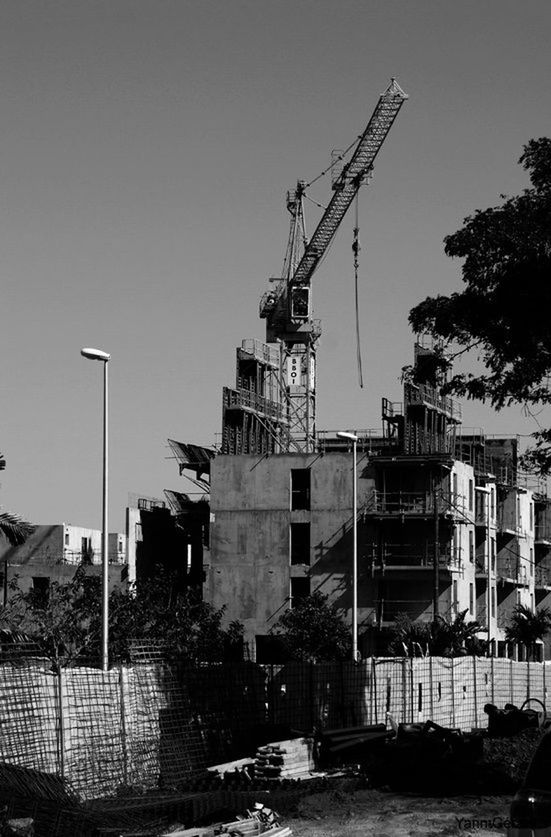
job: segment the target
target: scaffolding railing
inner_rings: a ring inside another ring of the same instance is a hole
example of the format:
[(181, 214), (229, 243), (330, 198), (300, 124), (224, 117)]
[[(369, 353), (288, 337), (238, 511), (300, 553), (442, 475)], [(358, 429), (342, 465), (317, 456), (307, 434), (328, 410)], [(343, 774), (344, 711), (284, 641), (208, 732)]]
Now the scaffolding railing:
[(438, 389), (422, 384), (417, 385), (409, 383), (405, 384), (404, 391), (405, 401), (411, 404), (421, 404), (430, 406), (442, 412), (451, 419), (457, 422), (461, 422), (462, 418), (462, 408), (460, 403), (454, 399), (441, 395)]
[(449, 492), (439, 490), (436, 494), (432, 491), (401, 491), (391, 492), (375, 489), (372, 493), (370, 505), (371, 509), (376, 512), (390, 514), (426, 515), (435, 511), (435, 503), (440, 514), (456, 513), (462, 515), (466, 513), (466, 508), (460, 498), (453, 497)]
[(268, 417), (279, 422), (285, 421), (285, 413), (282, 405), (277, 402), (272, 401), (261, 396), (256, 393), (241, 389), (237, 390), (227, 387), (223, 387), (223, 404), (226, 409), (230, 409), (234, 408), (250, 410)]
[[(409, 568), (433, 568), (435, 548), (434, 542), (427, 541), (420, 544), (397, 544), (385, 542), (381, 545), (373, 543), (367, 545), (375, 565), (379, 564), (389, 568), (405, 566)], [(440, 544), (438, 552), (439, 567), (449, 567), (458, 568), (461, 563), (460, 553), (450, 544)]]
[(242, 340), (241, 349), (252, 356), (257, 360), (277, 369), (280, 365), (280, 349), (278, 345), (268, 344), (254, 338)]

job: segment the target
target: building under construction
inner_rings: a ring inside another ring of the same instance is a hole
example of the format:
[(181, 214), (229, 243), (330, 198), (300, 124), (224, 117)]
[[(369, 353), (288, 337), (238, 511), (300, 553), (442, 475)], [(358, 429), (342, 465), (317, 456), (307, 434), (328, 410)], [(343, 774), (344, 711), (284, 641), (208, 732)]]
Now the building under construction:
[[(267, 661), (275, 654), (270, 630), (284, 610), (314, 591), (326, 593), (348, 619), (352, 620), (352, 563), (354, 527), (358, 538), (358, 618), (361, 653), (385, 653), (389, 627), (400, 613), (425, 622), (438, 615), (450, 618), (463, 611), (480, 622), (482, 634), (497, 655), (519, 654), (505, 642), (505, 628), (517, 603), (532, 608), (551, 603), (551, 509), (545, 494), (520, 484), (517, 439), (461, 433), (461, 408), (455, 400), (442, 396), (433, 347), (417, 342), (412, 375), (404, 382), (401, 402), (382, 399), (382, 429), (357, 432), (357, 495), (354, 507), (352, 443), (332, 432), (319, 432), (316, 423), (316, 355), (321, 326), (312, 316), (311, 279), (360, 187), (370, 180), (376, 156), (407, 97), (394, 80), (380, 98), (368, 125), (353, 148), (337, 156), (338, 168), (332, 167), (332, 197), (310, 240), (305, 235), (303, 204), (310, 184), (300, 181), (286, 200), (292, 223), (281, 277), (273, 279), (260, 304), (260, 315), (266, 322), (266, 342), (246, 339), (237, 350), (235, 387), (223, 389), (222, 445), (215, 451), (174, 443), (181, 473), (191, 474), (210, 496), (209, 552), (205, 564), (205, 597), (217, 607), (226, 606), (226, 618), (243, 622), (252, 656)], [(353, 250), (357, 268), (358, 228), (356, 220)]]

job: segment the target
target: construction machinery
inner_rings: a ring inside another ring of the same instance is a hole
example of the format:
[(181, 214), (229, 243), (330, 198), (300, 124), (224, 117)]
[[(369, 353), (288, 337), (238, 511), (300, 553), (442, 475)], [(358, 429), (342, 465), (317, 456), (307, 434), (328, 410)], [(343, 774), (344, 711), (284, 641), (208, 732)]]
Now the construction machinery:
[[(224, 388), (222, 453), (254, 453), (313, 452), (316, 447), (316, 344), (321, 333), (320, 323), (312, 317), (311, 281), (316, 270), (327, 251), (339, 226), (362, 184), (369, 182), (375, 159), (407, 96), (393, 78), (381, 96), (363, 133), (330, 167), (333, 174), (332, 197), (311, 237), (307, 240), (304, 219), (304, 203), (310, 183), (299, 181), (294, 192), (287, 195), (287, 207), (291, 216), (290, 233), (281, 277), (270, 280), (272, 287), (263, 295), (260, 305), (260, 317), (266, 320), (266, 344), (256, 341), (245, 341), (237, 353), (236, 389)], [(335, 162), (344, 164), (335, 175)], [(355, 253), (357, 258), (358, 243), (356, 228)]]

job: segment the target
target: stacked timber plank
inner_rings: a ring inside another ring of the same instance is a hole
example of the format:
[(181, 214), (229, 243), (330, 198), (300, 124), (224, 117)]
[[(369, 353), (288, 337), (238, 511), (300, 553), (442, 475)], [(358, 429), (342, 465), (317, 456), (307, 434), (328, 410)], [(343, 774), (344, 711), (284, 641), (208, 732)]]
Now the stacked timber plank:
[(265, 779), (294, 779), (308, 776), (315, 768), (313, 752), (313, 738), (301, 738), (271, 743), (258, 748), (255, 757), (255, 777)]

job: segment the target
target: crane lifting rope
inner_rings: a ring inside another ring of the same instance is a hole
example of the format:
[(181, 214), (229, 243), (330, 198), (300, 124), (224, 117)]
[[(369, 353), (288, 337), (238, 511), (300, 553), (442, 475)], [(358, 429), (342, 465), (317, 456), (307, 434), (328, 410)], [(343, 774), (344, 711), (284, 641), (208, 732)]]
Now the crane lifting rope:
[(280, 375), (281, 399), (286, 405), (289, 434), (289, 449), (310, 452), (315, 449), (316, 379), (316, 342), (321, 332), (319, 323), (311, 318), (311, 280), (315, 271), (325, 256), (339, 226), (362, 184), (368, 181), (375, 159), (407, 96), (393, 78), (390, 84), (380, 98), (364, 131), (360, 136), (349, 160), (333, 183), (333, 195), (310, 239), (306, 238), (304, 219), (304, 202), (309, 184), (299, 180), (294, 193), (287, 196), (287, 203), (291, 216), (291, 227), (282, 277), (272, 281), (274, 286), (261, 298), (260, 317), (266, 320), (267, 343), (279, 342), (281, 355)]

